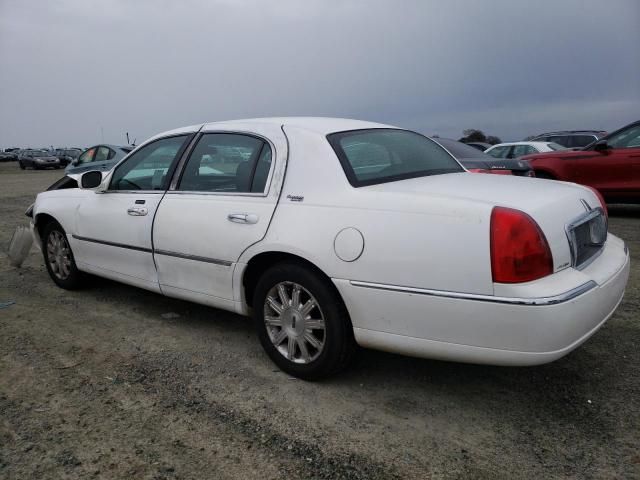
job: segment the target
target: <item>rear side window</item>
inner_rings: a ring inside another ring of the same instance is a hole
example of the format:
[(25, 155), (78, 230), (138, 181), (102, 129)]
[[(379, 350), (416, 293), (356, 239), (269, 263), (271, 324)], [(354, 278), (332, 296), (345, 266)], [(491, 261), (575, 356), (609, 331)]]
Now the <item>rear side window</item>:
[(509, 146), (499, 146), (501, 147), (497, 147), (485, 152), (487, 154), (495, 158), (506, 158), (507, 154), (511, 147)]
[(569, 137), (568, 146), (571, 148), (584, 147), (594, 142), (597, 139), (591, 135), (573, 135)]
[(259, 138), (242, 134), (209, 133), (202, 135), (192, 153), (185, 167), (177, 189), (181, 191), (247, 193), (260, 193), (264, 192), (272, 161), (272, 152), (268, 143)]
[(351, 186), (358, 187), (432, 175), (465, 171), (448, 152), (435, 142), (417, 133), (398, 129), (365, 129), (336, 133), (326, 136), (339, 159)]
[(529, 145), (517, 145), (513, 147), (512, 158), (517, 158), (521, 156), (533, 153), (538, 153), (538, 151), (533, 147)]
[(103, 146), (99, 146), (101, 147), (98, 147), (97, 152), (95, 156), (95, 161), (105, 161), (114, 156), (112, 154), (110, 158), (110, 154), (111, 150), (107, 147)]

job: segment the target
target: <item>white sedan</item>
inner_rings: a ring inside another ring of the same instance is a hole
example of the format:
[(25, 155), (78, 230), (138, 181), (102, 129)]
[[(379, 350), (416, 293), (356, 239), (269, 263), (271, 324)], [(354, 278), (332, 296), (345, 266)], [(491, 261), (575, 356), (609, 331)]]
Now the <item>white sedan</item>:
[(492, 146), (483, 152), (496, 158), (505, 158), (507, 159), (518, 158), (524, 155), (551, 152), (561, 150), (566, 150), (566, 147), (553, 142), (535, 141), (523, 141), (519, 142), (513, 142), (497, 144)]
[(346, 366), (357, 345), (420, 357), (501, 365), (534, 365), (556, 360), (582, 344), (612, 315), (622, 298), (629, 274), (629, 256), (623, 241), (607, 232), (607, 213), (596, 191), (574, 184), (518, 177), (470, 174), (440, 145), (417, 133), (384, 125), (353, 120), (313, 118), (274, 118), (195, 125), (157, 135), (138, 147), (109, 172), (86, 172), (80, 179), (80, 188), (55, 189), (38, 194), (32, 215), (33, 233), (42, 248), (48, 272), (55, 283), (67, 289), (82, 287), (85, 272), (110, 278), (141, 288), (254, 317), (260, 341), (273, 361), (287, 373), (309, 379), (329, 375)]

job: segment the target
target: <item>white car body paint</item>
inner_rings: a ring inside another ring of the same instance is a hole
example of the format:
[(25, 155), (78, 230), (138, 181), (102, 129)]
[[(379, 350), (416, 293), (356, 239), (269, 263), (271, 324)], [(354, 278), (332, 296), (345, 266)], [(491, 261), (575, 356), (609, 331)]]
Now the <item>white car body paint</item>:
[[(629, 257), (623, 242), (610, 234), (601, 254), (583, 270), (571, 267), (571, 252), (564, 227), (586, 211), (582, 200), (595, 207), (600, 202), (593, 192), (576, 184), (506, 176), (460, 173), (430, 176), (355, 188), (349, 182), (325, 135), (335, 132), (367, 128), (393, 128), (385, 125), (344, 119), (302, 118), (271, 118), (205, 124), (167, 132), (148, 141), (179, 133), (210, 132), (249, 133), (267, 140), (274, 154), (264, 194), (189, 192), (118, 193), (105, 191), (113, 171), (107, 174), (97, 190), (69, 189), (39, 193), (34, 209), (35, 222), (44, 214), (54, 217), (65, 230), (80, 269), (168, 295), (245, 314), (250, 312), (243, 286), (243, 276), (250, 260), (265, 252), (281, 252), (302, 257), (331, 278), (349, 311), (356, 339), (363, 346), (423, 357), (505, 365), (531, 365), (555, 360), (580, 345), (606, 321), (622, 299), (629, 272)], [(494, 205), (518, 209), (530, 215), (544, 232), (552, 252), (554, 274), (523, 284), (497, 284), (492, 281), (489, 241), (489, 220)], [(126, 215), (136, 199), (144, 199), (150, 214), (143, 217)], [(228, 215), (250, 215), (249, 223), (234, 223)], [(120, 248), (118, 244), (139, 246), (139, 250)], [(99, 239), (109, 244), (84, 241), (78, 238)]]

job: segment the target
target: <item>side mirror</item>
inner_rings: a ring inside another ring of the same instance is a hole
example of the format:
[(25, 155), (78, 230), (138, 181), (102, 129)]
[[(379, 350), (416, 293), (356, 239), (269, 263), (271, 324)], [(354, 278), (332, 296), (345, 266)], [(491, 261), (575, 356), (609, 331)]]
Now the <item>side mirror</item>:
[(96, 188), (100, 186), (102, 182), (102, 173), (99, 171), (90, 171), (83, 174), (80, 178), (80, 182), (81, 188), (86, 189), (92, 189)]
[(71, 161), (71, 165), (75, 166), (79, 165), (79, 160), (76, 158)]
[(593, 147), (595, 151), (603, 152), (608, 150), (610, 147), (605, 139), (601, 139), (596, 142)]

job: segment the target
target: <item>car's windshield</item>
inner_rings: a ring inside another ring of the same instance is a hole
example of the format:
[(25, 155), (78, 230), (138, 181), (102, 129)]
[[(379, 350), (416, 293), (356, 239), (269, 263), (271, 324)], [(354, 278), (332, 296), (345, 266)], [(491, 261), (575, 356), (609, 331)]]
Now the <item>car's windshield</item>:
[(463, 172), (464, 170), (449, 153), (434, 141), (414, 132), (396, 129), (368, 129), (335, 133), (327, 136), (342, 165), (349, 181), (353, 186), (358, 187), (412, 178), (446, 173)]
[(48, 153), (44, 151), (32, 150), (25, 152), (25, 155), (31, 157), (39, 157), (48, 156)]
[(454, 140), (442, 138), (436, 138), (435, 141), (437, 142), (450, 152), (456, 159), (469, 159), (473, 158), (483, 160), (487, 160), (487, 155), (478, 149)]
[(64, 150), (64, 155), (70, 156), (75, 158), (76, 157), (80, 155), (81, 151), (79, 150), (72, 149), (70, 150)]
[(559, 150), (563, 150), (567, 148), (564, 146), (554, 142), (550, 142), (547, 144), (549, 148), (555, 151)]

